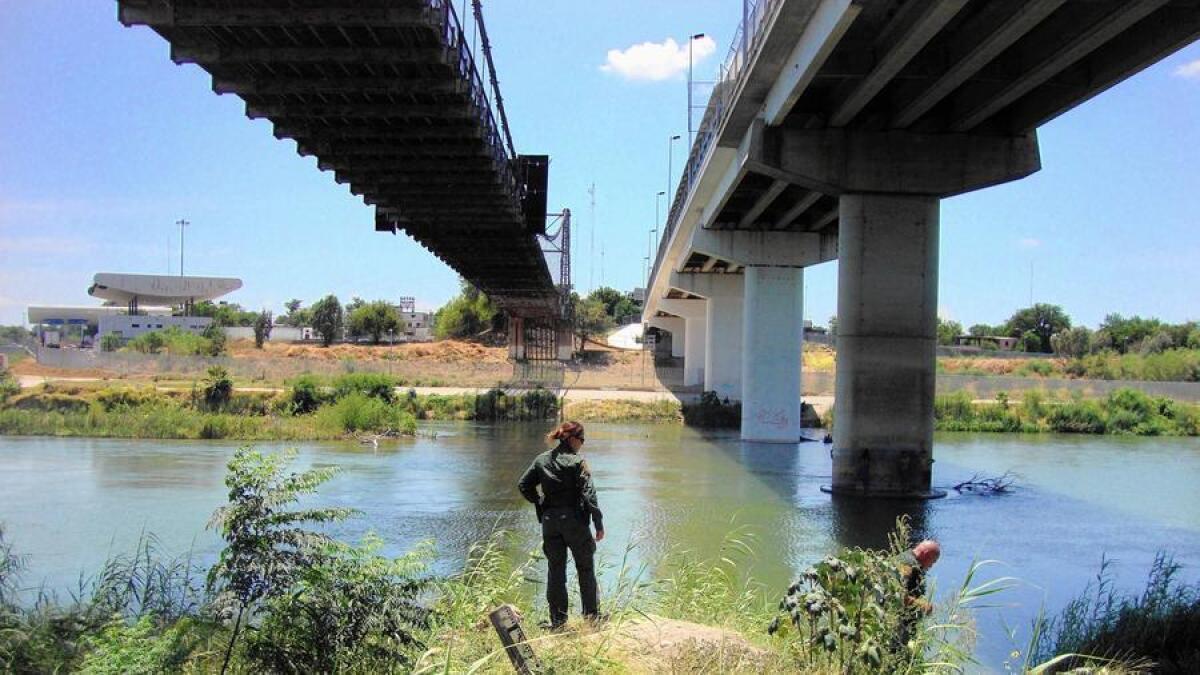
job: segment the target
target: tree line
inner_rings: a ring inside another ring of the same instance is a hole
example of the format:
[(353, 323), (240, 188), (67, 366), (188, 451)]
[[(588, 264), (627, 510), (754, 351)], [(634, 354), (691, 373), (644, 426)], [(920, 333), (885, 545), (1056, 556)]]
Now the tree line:
[[(1095, 330), (1081, 325), (1073, 325), (1071, 318), (1060, 305), (1040, 303), (1018, 310), (1004, 322), (997, 324), (977, 323), (965, 329), (960, 322), (937, 317), (937, 339), (939, 345), (954, 345), (958, 336), (991, 337), (1010, 337), (1018, 339), (1018, 348), (1026, 352), (1055, 354), (1067, 357), (1076, 357), (1104, 353), (1152, 355), (1174, 349), (1200, 349), (1200, 322), (1190, 321), (1174, 324), (1155, 318), (1146, 318), (1136, 315), (1127, 317), (1118, 313), (1109, 313)], [(836, 334), (837, 316), (830, 317), (830, 331)]]
[(287, 312), (276, 320), (277, 324), (297, 327), (310, 326), (318, 336), (325, 347), (344, 336), (352, 340), (366, 338), (373, 344), (380, 344), (384, 338), (404, 333), (408, 326), (396, 306), (384, 300), (367, 301), (355, 296), (344, 307), (335, 294), (329, 294), (307, 307), (298, 299), (289, 300), (284, 305)]

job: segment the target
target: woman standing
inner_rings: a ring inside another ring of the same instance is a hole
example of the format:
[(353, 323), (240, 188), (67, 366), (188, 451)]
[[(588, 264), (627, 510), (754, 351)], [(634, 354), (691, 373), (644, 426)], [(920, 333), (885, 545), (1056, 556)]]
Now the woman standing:
[[(603, 522), (589, 468), (579, 451), (585, 441), (583, 425), (569, 420), (547, 435), (548, 441), (556, 443), (556, 447), (537, 456), (519, 481), (518, 488), (525, 499), (534, 504), (536, 513), (542, 527), (543, 549), (549, 564), (546, 594), (550, 615), (550, 629), (557, 629), (566, 623), (568, 612), (568, 599), (566, 587), (566, 563), (568, 549), (574, 561), (579, 582), (583, 617), (591, 619), (598, 618), (598, 593), (593, 561), (597, 543), (605, 537)], [(595, 528), (594, 540), (589, 527), (589, 517)]]

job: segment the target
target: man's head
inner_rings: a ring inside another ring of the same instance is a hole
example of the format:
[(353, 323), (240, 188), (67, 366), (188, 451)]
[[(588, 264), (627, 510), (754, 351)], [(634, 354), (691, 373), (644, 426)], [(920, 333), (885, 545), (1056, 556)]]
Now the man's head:
[(927, 570), (935, 564), (941, 556), (940, 544), (935, 540), (929, 538), (918, 543), (912, 550), (913, 555), (917, 560), (923, 570)]

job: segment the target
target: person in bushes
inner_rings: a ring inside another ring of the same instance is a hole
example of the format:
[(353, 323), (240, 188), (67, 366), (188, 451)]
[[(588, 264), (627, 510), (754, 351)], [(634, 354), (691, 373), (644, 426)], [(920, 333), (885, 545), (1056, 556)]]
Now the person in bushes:
[[(603, 520), (589, 466), (579, 453), (585, 441), (584, 428), (580, 423), (568, 420), (547, 435), (547, 440), (557, 444), (554, 448), (538, 455), (519, 481), (518, 488), (523, 497), (533, 504), (542, 529), (543, 548), (548, 564), (546, 596), (550, 613), (548, 627), (554, 631), (566, 624), (568, 613), (568, 598), (566, 586), (566, 564), (568, 550), (574, 560), (578, 578), (584, 618), (599, 620), (597, 584), (594, 569), (595, 544), (605, 537)], [(589, 526), (589, 519), (596, 529), (594, 539)]]
[(904, 645), (913, 634), (918, 620), (932, 612), (932, 603), (924, 597), (926, 593), (925, 573), (939, 560), (941, 551), (940, 545), (936, 540), (927, 539), (920, 542), (910, 550), (901, 555), (898, 562), (899, 570), (904, 582), (906, 593), (904, 601), (906, 610), (901, 627), (900, 643)]

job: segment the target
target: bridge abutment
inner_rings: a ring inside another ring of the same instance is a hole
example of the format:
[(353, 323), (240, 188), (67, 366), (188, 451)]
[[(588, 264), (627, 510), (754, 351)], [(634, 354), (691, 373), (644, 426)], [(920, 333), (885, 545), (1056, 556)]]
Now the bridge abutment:
[(801, 357), (803, 333), (803, 267), (750, 266), (745, 268), (743, 308), (742, 397), (741, 439), (752, 441), (794, 443), (801, 439)]

